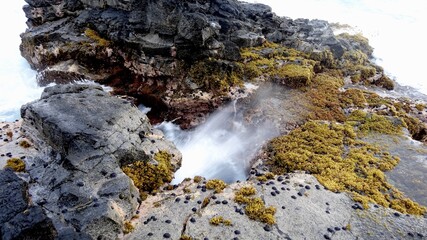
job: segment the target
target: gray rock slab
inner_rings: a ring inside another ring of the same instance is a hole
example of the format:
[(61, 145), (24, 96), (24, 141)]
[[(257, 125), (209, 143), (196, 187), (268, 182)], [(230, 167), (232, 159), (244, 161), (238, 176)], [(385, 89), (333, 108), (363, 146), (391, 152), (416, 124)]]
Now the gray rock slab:
[[(232, 239), (236, 237), (240, 239), (402, 239), (414, 237), (420, 239), (427, 235), (427, 221), (425, 217), (397, 214), (394, 210), (372, 205), (369, 209), (363, 210), (345, 193), (334, 193), (321, 186), (314, 176), (302, 173), (295, 173), (275, 178), (263, 183), (252, 177), (249, 181), (229, 185), (222, 193), (216, 194), (211, 190), (203, 191), (203, 184), (190, 181), (184, 182), (175, 190), (161, 193), (150, 197), (142, 203), (138, 218), (132, 221), (136, 229), (131, 233), (124, 236), (124, 239), (165, 239), (164, 234), (169, 234), (171, 239), (178, 239), (183, 235), (196, 239)], [(276, 224), (270, 225), (249, 219), (244, 213), (244, 207), (234, 202), (234, 192), (242, 187), (247, 185), (254, 186), (257, 191), (256, 195), (262, 198), (266, 206), (274, 206), (276, 210)], [(220, 225), (216, 226), (209, 223), (210, 219), (216, 216), (220, 216), (231, 221), (233, 226)], [(198, 203), (208, 196), (210, 200), (209, 204), (203, 208)], [(189, 199), (188, 203), (184, 203), (186, 195)]]

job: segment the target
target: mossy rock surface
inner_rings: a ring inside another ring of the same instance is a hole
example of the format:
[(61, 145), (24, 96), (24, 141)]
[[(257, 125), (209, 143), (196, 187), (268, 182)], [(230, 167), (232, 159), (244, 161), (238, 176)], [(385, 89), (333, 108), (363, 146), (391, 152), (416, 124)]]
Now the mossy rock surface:
[(243, 83), (241, 77), (241, 66), (237, 64), (231, 62), (212, 59), (207, 59), (194, 63), (189, 70), (189, 76), (202, 90), (207, 91), (214, 92), (218, 94), (225, 93), (232, 87), (241, 85)]
[[(269, 162), (270, 168), (275, 172), (280, 174), (297, 171), (305, 171), (314, 174), (319, 181), (330, 190), (338, 192), (345, 191), (351, 193), (354, 200), (362, 203), (365, 208), (370, 202), (395, 209), (404, 213), (419, 214), (424, 214), (427, 209), (406, 198), (395, 188), (386, 181), (384, 172), (392, 169), (398, 164), (399, 159), (382, 150), (378, 147), (358, 140), (357, 133), (350, 124), (341, 124), (310, 121), (287, 135), (273, 139), (269, 144), (269, 148), (273, 155)], [(387, 122), (388, 120), (377, 116), (371, 118), (358, 111), (357, 121), (361, 121), (361, 131), (378, 131), (384, 133), (390, 133), (388, 129), (373, 127), (373, 123), (392, 128), (393, 124)], [(395, 128), (390, 131), (395, 133)], [(351, 117), (354, 121), (356, 116)]]
[(170, 162), (172, 157), (169, 153), (164, 151), (161, 151), (155, 154), (154, 158), (157, 162), (157, 165), (150, 163), (146, 161), (137, 161), (126, 166), (122, 167), (123, 172), (130, 177), (133, 181), (136, 187), (142, 192), (152, 192), (156, 190), (165, 183), (169, 183), (173, 179), (174, 169)]

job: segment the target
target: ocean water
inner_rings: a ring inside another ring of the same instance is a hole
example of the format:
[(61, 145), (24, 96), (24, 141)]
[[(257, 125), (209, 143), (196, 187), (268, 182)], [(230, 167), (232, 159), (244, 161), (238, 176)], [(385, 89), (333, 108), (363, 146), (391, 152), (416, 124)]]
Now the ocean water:
[(14, 0), (7, 3), (7, 9), (0, 14), (0, 28), (2, 32), (2, 40), (0, 46), (0, 121), (13, 121), (20, 118), (19, 109), (24, 104), (40, 97), (42, 88), (38, 87), (36, 81), (36, 72), (32, 70), (24, 58), (21, 57), (19, 49), (20, 39), (20, 33), (24, 32), (26, 28), (26, 19), (22, 7), (25, 3), (23, 0)]
[(299, 18), (316, 19), (322, 19), (334, 23), (349, 24), (369, 39), (370, 45), (374, 47), (374, 54), (375, 60), (379, 65), (383, 67), (386, 73), (401, 85), (413, 87), (422, 93), (427, 95), (427, 76), (424, 72), (425, 66), (425, 58), (427, 55), (427, 49), (425, 46), (425, 37), (427, 34), (427, 4), (421, 0), (303, 0), (299, 1), (291, 0), (245, 0), (245, 2), (262, 3), (269, 5), (277, 15), (289, 17), (293, 19)]

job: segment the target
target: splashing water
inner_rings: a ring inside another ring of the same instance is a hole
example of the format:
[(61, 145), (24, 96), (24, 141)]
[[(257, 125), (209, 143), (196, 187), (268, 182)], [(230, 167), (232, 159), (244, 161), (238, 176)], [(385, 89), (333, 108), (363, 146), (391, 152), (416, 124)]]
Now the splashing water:
[(212, 114), (205, 123), (190, 131), (184, 131), (171, 122), (164, 122), (157, 126), (165, 133), (167, 139), (173, 141), (182, 154), (183, 158), (182, 166), (175, 174), (174, 183), (179, 183), (185, 178), (199, 175), (210, 179), (217, 178), (229, 182), (246, 179), (253, 160), (266, 142), (280, 133), (280, 127), (289, 122), (295, 122), (301, 117), (303, 110), (299, 108), (292, 110), (292, 106), (297, 106), (296, 101), (301, 102), (301, 95), (292, 90), (277, 86), (263, 85), (249, 97), (232, 102), (223, 108)]
[(0, 28), (4, 37), (2, 39), (0, 46), (0, 84), (1, 88), (0, 97), (0, 121), (12, 121), (20, 118), (19, 110), (22, 105), (39, 97), (43, 89), (37, 86), (36, 77), (36, 72), (32, 70), (26, 60), (20, 56), (19, 46), (20, 40), (19, 34), (25, 30), (25, 17), (22, 6), (26, 3), (22, 0), (8, 2), (7, 11), (3, 11), (0, 15)]
[(273, 136), (277, 133), (269, 125), (265, 123), (254, 129), (252, 129), (244, 125), (241, 118), (235, 110), (234, 112), (236, 102), (231, 104), (215, 113), (202, 125), (192, 131), (186, 132), (182, 131), (179, 127), (169, 122), (164, 122), (157, 127), (165, 132), (166, 137), (174, 142), (183, 155), (183, 160), (182, 167), (176, 172), (175, 176), (174, 183), (179, 183), (185, 178), (200, 175), (209, 179), (218, 178), (228, 182), (232, 182), (238, 180), (245, 180), (252, 159), (265, 141)]

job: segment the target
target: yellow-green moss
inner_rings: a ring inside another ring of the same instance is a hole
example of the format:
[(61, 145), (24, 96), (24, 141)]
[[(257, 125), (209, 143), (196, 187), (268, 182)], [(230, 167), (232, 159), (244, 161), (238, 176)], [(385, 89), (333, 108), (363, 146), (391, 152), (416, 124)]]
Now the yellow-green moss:
[(342, 58), (347, 61), (346, 64), (347, 66), (354, 65), (364, 65), (369, 62), (367, 61), (369, 60), (367, 55), (361, 51), (359, 50), (350, 50), (352, 51), (347, 51), (343, 54)]
[(355, 45), (357, 44), (358, 45), (358, 49), (364, 52), (366, 52), (367, 55), (372, 54), (373, 50), (373, 49), (369, 44), (369, 40), (361, 34), (354, 34), (354, 35), (347, 33), (343, 33), (336, 36), (339, 38), (347, 39)]
[(10, 158), (12, 159), (8, 159), (6, 164), (4, 168), (9, 168), (16, 172), (21, 172), (25, 171), (25, 167), (26, 167), (25, 163), (22, 159), (18, 158)]
[[(241, 62), (242, 76), (247, 82), (258, 77), (263, 76), (267, 79), (277, 79), (284, 84), (291, 87), (299, 87), (309, 85), (314, 74), (313, 69), (316, 64), (319, 65), (321, 61), (330, 61), (328, 53), (319, 53), (319, 56), (314, 54), (312, 59), (308, 54), (289, 48), (284, 47), (274, 43), (266, 42), (262, 45), (257, 47), (245, 48), (241, 49), (241, 54), (242, 58)], [(319, 61), (313, 60), (314, 59), (319, 59)]]
[(229, 88), (233, 86), (237, 86), (242, 84), (241, 73), (240, 65), (236, 64), (232, 67), (221, 61), (216, 60), (212, 59), (205, 59), (207, 60), (200, 61), (192, 65), (189, 71), (189, 75), (194, 82), (200, 87), (205, 90), (209, 90), (213, 91), (217, 93), (223, 93), (230, 89)]
[(311, 86), (306, 92), (306, 96), (309, 100), (310, 104), (307, 107), (311, 110), (309, 114), (308, 118), (314, 120), (333, 120), (341, 122), (345, 120), (345, 116), (341, 106), (341, 103), (339, 98), (340, 94), (339, 88), (344, 85), (343, 79), (333, 76), (332, 76), (327, 73), (322, 73), (316, 75)]
[(103, 47), (110, 45), (110, 41), (107, 40), (99, 36), (99, 35), (95, 30), (88, 28), (86, 28), (84, 34), (89, 38), (93, 40), (99, 45)]
[(263, 201), (260, 197), (255, 197), (256, 189), (252, 186), (245, 186), (235, 192), (234, 201), (240, 204), (244, 205), (245, 213), (249, 218), (256, 221), (263, 222), (269, 224), (274, 224), (276, 221), (274, 217), (276, 210), (273, 206), (266, 207)]
[(24, 148), (29, 148), (31, 146), (29, 142), (25, 140), (23, 140), (19, 142), (19, 145)]
[(263, 182), (267, 181), (267, 180), (266, 176), (262, 175), (260, 176), (258, 176), (257, 179), (258, 181)]
[[(425, 213), (425, 208), (399, 195), (399, 191), (389, 184), (385, 178), (384, 172), (393, 168), (397, 165), (399, 159), (373, 145), (357, 140), (357, 135), (352, 126), (348, 124), (326, 123), (310, 121), (299, 128), (294, 130), (288, 135), (275, 138), (269, 144), (269, 148), (273, 155), (269, 162), (271, 169), (278, 174), (300, 170), (312, 173), (318, 180), (322, 184), (332, 191), (346, 191), (352, 194), (355, 201), (360, 201), (366, 208), (368, 202), (376, 203), (386, 207), (391, 207), (404, 213), (421, 214)], [(359, 112), (361, 116), (357, 116), (358, 121), (365, 121), (367, 115)]]
[(200, 176), (195, 176), (193, 179), (195, 183), (197, 183), (201, 182), (203, 178)]
[(341, 106), (345, 108), (354, 106), (357, 107), (363, 107), (368, 104), (364, 94), (362, 90), (358, 89), (347, 89), (347, 90), (341, 93), (340, 96)]
[(333, 54), (330, 50), (326, 50), (324, 51), (315, 51), (311, 52), (309, 58), (318, 62), (320, 64), (316, 64), (317, 71), (315, 72), (319, 72), (321, 71), (325, 68), (335, 68), (337, 63), (336, 64), (336, 59), (335, 59)]
[(194, 239), (189, 236), (187, 235), (182, 235), (180, 238), (180, 240), (191, 240)]
[(294, 88), (302, 87), (303, 86), (307, 86), (311, 84), (311, 81), (314, 75), (313, 71), (312, 66), (308, 65), (292, 64), (285, 64), (285, 65), (278, 69), (277, 71), (277, 75), (278, 77), (283, 79), (282, 82), (285, 85)]
[(367, 134), (374, 131), (379, 133), (390, 134), (402, 134), (403, 130), (404, 124), (401, 119), (388, 117), (386, 116), (380, 115), (373, 113), (367, 113), (361, 110), (354, 110), (348, 117), (347, 121), (353, 126), (357, 127), (359, 131), (363, 134)]
[(375, 76), (376, 72), (376, 69), (374, 67), (370, 66), (359, 66), (361, 65), (357, 66), (357, 67), (360, 72), (361, 76), (361, 78), (365, 80), (374, 76)]
[(228, 219), (225, 219), (221, 216), (216, 216), (212, 218), (209, 221), (210, 224), (216, 226), (222, 225), (227, 226), (232, 226), (232, 221)]
[(366, 91), (364, 91), (365, 99), (366, 99), (369, 106), (372, 107), (379, 107), (383, 105), (389, 105), (391, 104), (389, 100), (383, 98), (377, 94), (372, 92)]
[(122, 167), (123, 172), (130, 177), (133, 181), (136, 187), (141, 191), (152, 192), (157, 189), (165, 183), (172, 181), (174, 170), (170, 162), (172, 156), (168, 153), (164, 151), (161, 151), (155, 154), (154, 159), (159, 163), (156, 165), (152, 164), (145, 161), (137, 161), (131, 164)]
[(375, 85), (386, 89), (389, 90), (393, 90), (394, 88), (394, 82), (388, 77), (384, 75), (382, 75), (379, 79), (374, 82)]
[(425, 136), (423, 134), (419, 134), (421, 133), (427, 129), (427, 128), (426, 124), (421, 121), (417, 118), (410, 116), (407, 114), (403, 114), (402, 118), (404, 121), (406, 125), (406, 127), (412, 136), (415, 140), (423, 140), (421, 139)]
[(135, 229), (131, 222), (127, 221), (125, 223), (124, 221), (123, 229), (123, 233), (126, 234), (131, 233)]
[(211, 179), (213, 180), (209, 180), (206, 184), (206, 188), (209, 189), (214, 189), (215, 191), (215, 193), (219, 193), (227, 186), (225, 182), (221, 180), (217, 179)]
[(201, 208), (205, 208), (210, 202), (210, 197), (205, 197), (202, 203)]
[(424, 104), (416, 104), (415, 107), (418, 111), (423, 111), (426, 107), (426, 105)]

